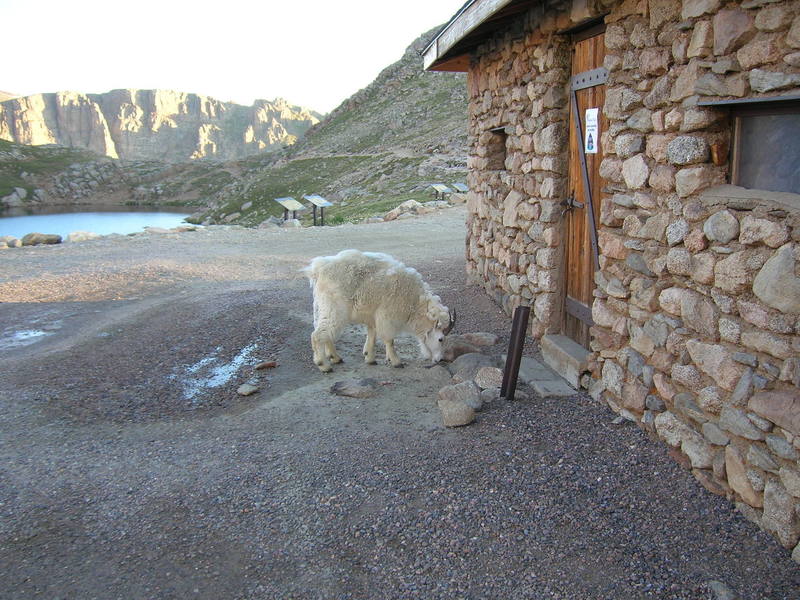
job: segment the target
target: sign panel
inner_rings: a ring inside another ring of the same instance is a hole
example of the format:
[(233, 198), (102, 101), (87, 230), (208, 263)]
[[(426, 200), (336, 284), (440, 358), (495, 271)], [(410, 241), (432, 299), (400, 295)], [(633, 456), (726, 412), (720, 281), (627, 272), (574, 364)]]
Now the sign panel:
[(594, 154), (598, 153), (599, 137), (599, 108), (588, 108), (585, 112), (585, 133), (584, 137), (585, 149), (585, 154)]

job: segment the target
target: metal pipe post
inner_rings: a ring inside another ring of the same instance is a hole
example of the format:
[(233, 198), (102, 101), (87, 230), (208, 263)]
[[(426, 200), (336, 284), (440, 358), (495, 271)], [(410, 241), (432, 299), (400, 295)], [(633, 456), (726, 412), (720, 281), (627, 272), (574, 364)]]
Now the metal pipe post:
[(507, 357), (504, 370), (500, 396), (513, 401), (517, 382), (525, 340), (528, 321), (529, 319), (530, 307), (526, 306), (519, 306), (515, 310), (512, 322), (512, 326)]

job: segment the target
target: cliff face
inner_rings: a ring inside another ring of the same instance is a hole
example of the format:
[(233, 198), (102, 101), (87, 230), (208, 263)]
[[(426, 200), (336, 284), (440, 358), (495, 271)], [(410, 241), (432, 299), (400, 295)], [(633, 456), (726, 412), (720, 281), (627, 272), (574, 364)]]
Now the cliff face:
[(274, 101), (258, 100), (249, 107), (200, 95), (166, 90), (138, 90), (122, 89), (100, 94), (85, 94), (73, 92), (59, 92), (22, 97), (0, 102), (0, 139), (28, 145), (58, 144), (63, 146), (84, 148), (109, 157), (132, 160), (158, 160), (177, 162), (200, 158), (235, 159), (291, 144), (309, 128), (319, 121), (319, 114), (278, 99)]

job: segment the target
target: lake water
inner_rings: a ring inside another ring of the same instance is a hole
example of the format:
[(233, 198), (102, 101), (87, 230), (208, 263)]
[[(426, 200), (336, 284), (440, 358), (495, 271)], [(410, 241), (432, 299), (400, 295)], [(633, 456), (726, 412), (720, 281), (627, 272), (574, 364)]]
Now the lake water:
[(34, 214), (12, 215), (8, 213), (0, 213), (0, 236), (11, 235), (20, 238), (31, 232), (60, 235), (64, 238), (73, 231), (87, 231), (103, 235), (115, 233), (122, 234), (141, 232), (146, 227), (174, 228), (184, 223), (184, 219), (189, 216), (184, 207), (175, 211), (162, 208), (154, 212), (152, 208), (141, 210), (124, 207), (118, 209), (104, 207), (99, 210), (75, 212), (63, 212), (55, 214)]

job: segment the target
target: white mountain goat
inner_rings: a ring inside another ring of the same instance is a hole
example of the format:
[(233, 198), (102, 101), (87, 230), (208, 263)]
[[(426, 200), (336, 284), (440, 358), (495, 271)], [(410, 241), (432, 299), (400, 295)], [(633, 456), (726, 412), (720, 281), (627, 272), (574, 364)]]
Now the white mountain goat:
[(443, 339), (455, 324), (455, 312), (451, 316), (417, 271), (404, 265), (387, 254), (366, 252), (350, 249), (333, 256), (316, 257), (302, 271), (309, 278), (313, 292), (314, 331), (310, 337), (314, 362), (322, 372), (331, 372), (331, 364), (343, 361), (336, 351), (335, 344), (345, 327), (351, 324), (364, 324), (367, 328), (367, 336), (363, 351), (366, 363), (375, 364), (375, 341), (377, 336), (384, 342), (388, 361), (395, 367), (404, 366), (394, 350), (394, 338), (403, 331), (416, 335), (423, 357), (435, 363), (441, 361)]

